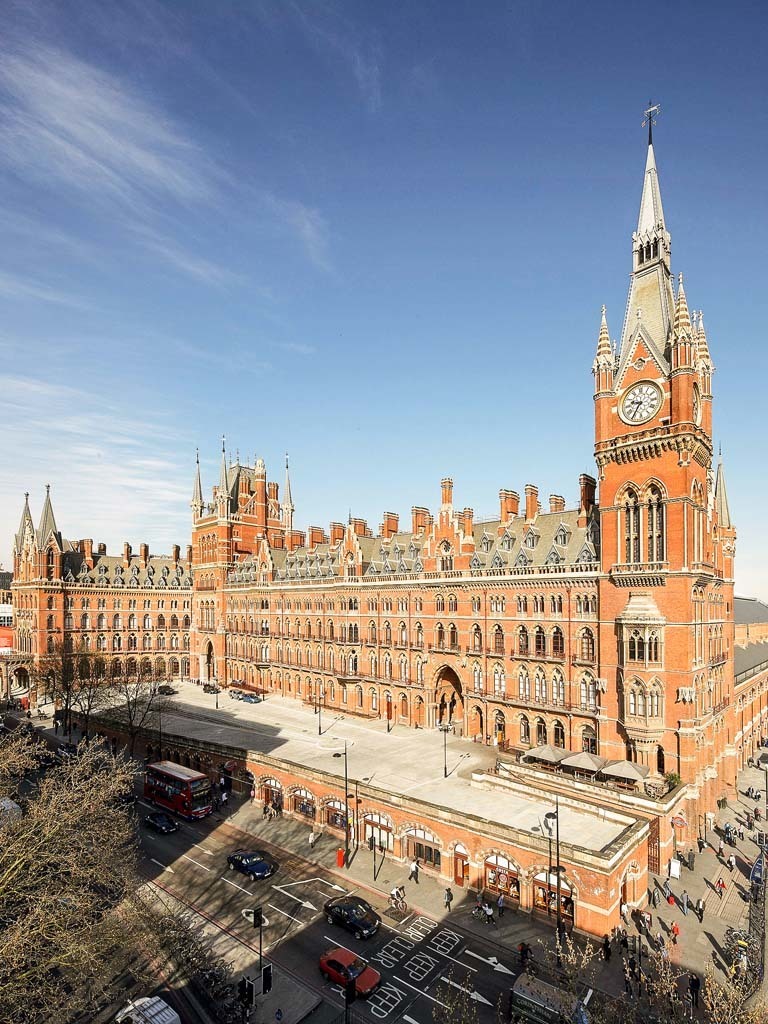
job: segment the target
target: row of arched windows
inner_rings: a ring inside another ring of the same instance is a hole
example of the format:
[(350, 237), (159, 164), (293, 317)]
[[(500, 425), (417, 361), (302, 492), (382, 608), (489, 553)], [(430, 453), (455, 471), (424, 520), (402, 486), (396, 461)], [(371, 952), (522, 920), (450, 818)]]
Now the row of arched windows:
[(647, 487), (642, 500), (636, 488), (630, 487), (625, 491), (622, 501), (624, 520), (624, 563), (657, 563), (665, 561), (665, 507), (662, 492), (658, 486), (652, 484)]

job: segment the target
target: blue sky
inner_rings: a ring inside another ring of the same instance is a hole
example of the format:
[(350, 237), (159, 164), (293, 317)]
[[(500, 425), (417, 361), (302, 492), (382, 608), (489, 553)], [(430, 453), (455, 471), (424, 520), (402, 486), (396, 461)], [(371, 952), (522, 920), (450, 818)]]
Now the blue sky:
[(5, 411), (0, 479), (0, 557), (8, 563), (26, 489), (36, 519), (49, 481), (61, 532), (118, 545), (148, 540), (156, 551), (187, 542), (195, 447), (200, 447), (205, 489), (215, 483), (221, 434), (245, 461), (262, 455), (270, 474), (281, 481), (283, 452), (290, 451), (297, 526), (363, 515), (376, 528), (385, 509), (409, 521), (411, 504), (437, 506), (441, 476), (454, 476), (456, 503), (492, 517), (500, 486), (522, 490), (527, 481), (576, 501), (579, 472), (594, 472), (591, 363), (604, 301), (612, 337), (620, 334), (645, 157), (642, 111), (650, 98), (663, 104), (654, 139), (675, 270), (684, 271), (689, 305), (703, 309), (715, 365), (715, 431), (725, 455), (731, 510), (739, 532), (737, 590), (768, 598), (765, 390), (766, 80), (764, 61), (767, 17), (763, 4), (696, 3), (629, 5), (612, 3), (306, 2), (33, 2), (5, 3), (0, 58), (0, 388)]

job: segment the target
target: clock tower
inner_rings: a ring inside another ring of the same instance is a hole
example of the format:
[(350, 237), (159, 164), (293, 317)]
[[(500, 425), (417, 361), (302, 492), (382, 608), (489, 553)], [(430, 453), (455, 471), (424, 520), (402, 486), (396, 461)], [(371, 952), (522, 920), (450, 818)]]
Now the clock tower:
[(611, 343), (604, 307), (594, 362), (595, 452), (600, 488), (601, 562), (600, 595), (600, 653), (605, 723), (600, 753), (611, 758), (628, 758), (647, 767), (650, 777), (676, 774), (687, 784), (692, 814), (711, 810), (725, 783), (735, 780), (733, 709), (733, 559), (735, 535), (731, 525), (721, 465), (716, 482), (713, 467), (711, 358), (701, 313), (690, 312), (681, 274), (674, 289), (671, 267), (671, 238), (665, 220), (652, 137), (650, 132), (637, 228), (632, 237), (632, 271), (620, 344)]

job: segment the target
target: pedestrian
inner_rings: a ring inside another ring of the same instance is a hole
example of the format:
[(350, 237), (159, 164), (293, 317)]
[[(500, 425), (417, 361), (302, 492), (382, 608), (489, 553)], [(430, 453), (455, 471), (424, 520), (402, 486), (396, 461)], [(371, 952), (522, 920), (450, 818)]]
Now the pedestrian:
[(699, 1004), (699, 996), (701, 985), (701, 980), (695, 972), (691, 972), (689, 979), (689, 989), (692, 999), (693, 1008), (698, 1008)]
[(738, 835), (740, 840), (743, 841), (745, 837), (745, 833), (743, 824), (740, 824), (738, 830)]
[(686, 889), (682, 891), (681, 897), (682, 911), (685, 917), (687, 916), (688, 910), (689, 896)]
[(626, 924), (627, 919), (628, 907), (625, 901), (622, 899), (620, 902), (620, 914), (622, 921)]
[(634, 954), (632, 954), (629, 959), (628, 964), (629, 974), (632, 979), (636, 979), (637, 971), (637, 962), (635, 958)]
[(222, 775), (220, 778), (220, 783), (219, 783), (222, 790), (226, 789), (226, 781), (224, 776)]
[(484, 910), (486, 922), (487, 926), (492, 924), (496, 928), (496, 923), (494, 919), (493, 910), (490, 903), (486, 902), (484, 906)]
[(673, 921), (670, 929), (672, 936), (672, 941), (674, 945), (677, 945), (680, 932), (680, 928), (677, 922)]
[(665, 947), (665, 942), (664, 937), (660, 929), (656, 934), (655, 939), (656, 947), (659, 952)]
[(703, 920), (705, 908), (705, 903), (702, 897), (698, 897), (696, 904), (696, 909), (699, 919), (700, 923), (703, 923)]
[(671, 895), (671, 888), (669, 884), (669, 880), (665, 879), (663, 890), (664, 897), (668, 900)]
[(225, 788), (221, 794), (222, 813), (226, 813), (226, 811), (228, 800), (229, 795)]
[(503, 893), (500, 892), (497, 901), (498, 915), (500, 920), (503, 917), (505, 906)]
[(220, 799), (218, 794), (214, 789), (213, 802), (213, 807), (215, 811), (218, 811), (220, 806)]
[(262, 816), (263, 820), (269, 817), (270, 810), (268, 801), (264, 801)]
[(724, 859), (724, 843), (722, 838), (720, 837), (718, 847), (718, 858)]
[(726, 887), (724, 881), (722, 877), (718, 877), (715, 887), (719, 897), (721, 901)]
[(609, 938), (607, 934), (605, 934), (602, 946), (604, 960), (609, 963), (611, 956), (611, 948)]
[(310, 850), (314, 849), (315, 844), (317, 839), (317, 836), (313, 828), (310, 832), (308, 839)]
[(482, 908), (483, 904), (483, 898), (482, 891), (478, 890), (476, 897), (476, 909)]
[(250, 791), (250, 801), (252, 805), (255, 801), (256, 797), (256, 791), (255, 787), (252, 787)]
[(453, 895), (452, 891), (450, 887), (446, 887), (444, 891), (444, 907), (446, 911), (450, 912), (453, 899)]
[(418, 884), (420, 879), (418, 878), (419, 872), (419, 863), (418, 858), (415, 858), (411, 861), (408, 879), (409, 881), (413, 880)]
[(633, 994), (630, 971), (626, 960), (622, 960), (624, 980), (625, 992), (631, 999)]
[(684, 1005), (684, 1019), (689, 1020), (693, 1020), (693, 1007), (692, 994), (688, 990), (684, 995), (683, 1001)]
[(628, 935), (626, 930), (622, 929), (619, 942), (622, 954), (622, 957), (628, 953)]
[(730, 870), (735, 871), (737, 866), (736, 861), (734, 854), (730, 854), (727, 861), (727, 865)]

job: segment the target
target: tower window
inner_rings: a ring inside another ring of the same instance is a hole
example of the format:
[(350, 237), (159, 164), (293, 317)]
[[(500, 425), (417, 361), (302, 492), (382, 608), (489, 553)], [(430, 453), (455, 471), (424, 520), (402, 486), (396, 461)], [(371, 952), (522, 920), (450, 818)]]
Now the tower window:
[(640, 562), (640, 505), (637, 493), (633, 490), (628, 490), (625, 504), (625, 563)]
[(664, 558), (664, 509), (661, 492), (654, 486), (649, 489), (647, 514), (648, 532), (648, 560), (652, 562), (662, 562)]

